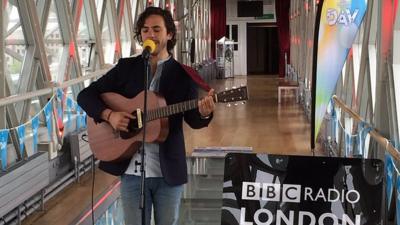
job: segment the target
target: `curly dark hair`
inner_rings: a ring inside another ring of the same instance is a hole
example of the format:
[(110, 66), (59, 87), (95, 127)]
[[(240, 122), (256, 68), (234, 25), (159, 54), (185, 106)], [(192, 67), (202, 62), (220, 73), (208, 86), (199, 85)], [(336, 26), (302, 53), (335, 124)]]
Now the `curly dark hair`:
[(174, 47), (176, 43), (176, 29), (172, 15), (170, 11), (157, 7), (147, 7), (139, 16), (138, 21), (137, 19), (135, 30), (134, 28), (135, 35), (135, 39), (142, 45), (143, 41), (141, 37), (141, 30), (144, 26), (145, 21), (149, 16), (154, 15), (158, 15), (162, 17), (163, 17), (166, 28), (168, 33), (172, 34), (172, 36), (171, 40), (168, 40), (167, 45), (167, 49), (171, 54), (171, 51)]

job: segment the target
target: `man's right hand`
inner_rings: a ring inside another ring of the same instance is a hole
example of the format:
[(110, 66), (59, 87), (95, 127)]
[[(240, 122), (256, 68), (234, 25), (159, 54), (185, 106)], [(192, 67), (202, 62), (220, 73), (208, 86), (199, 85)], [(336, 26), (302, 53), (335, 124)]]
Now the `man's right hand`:
[(129, 132), (128, 127), (129, 121), (130, 119), (134, 119), (134, 116), (129, 113), (125, 112), (115, 112), (113, 111), (110, 116), (108, 121), (112, 127), (116, 130), (125, 131), (125, 132)]
[(113, 128), (115, 130), (129, 132), (128, 127), (129, 121), (130, 119), (134, 119), (135, 117), (129, 113), (125, 112), (116, 112), (108, 109), (103, 112), (103, 119), (107, 121)]

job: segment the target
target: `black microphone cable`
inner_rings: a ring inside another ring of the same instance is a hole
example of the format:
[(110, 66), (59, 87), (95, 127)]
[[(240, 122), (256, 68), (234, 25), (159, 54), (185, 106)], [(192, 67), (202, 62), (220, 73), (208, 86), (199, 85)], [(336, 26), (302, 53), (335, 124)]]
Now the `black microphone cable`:
[(95, 225), (94, 214), (94, 194), (95, 178), (95, 159), (93, 154), (92, 156), (92, 182), (91, 199), (91, 207), (92, 221), (92, 225)]
[[(91, 156), (92, 164), (92, 179), (91, 196), (91, 215), (92, 225), (95, 225), (94, 210), (94, 195), (95, 177), (95, 160), (94, 155)], [(87, 138), (88, 136), (87, 134), (83, 134), (81, 137), (82, 140), (88, 143), (89, 142)], [(79, 172), (78, 175), (79, 177)]]

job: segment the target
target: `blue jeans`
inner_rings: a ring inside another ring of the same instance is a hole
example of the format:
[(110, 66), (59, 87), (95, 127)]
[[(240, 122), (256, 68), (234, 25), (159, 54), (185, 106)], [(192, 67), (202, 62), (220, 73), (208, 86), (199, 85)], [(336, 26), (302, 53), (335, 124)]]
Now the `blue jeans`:
[[(146, 225), (150, 225), (152, 205), (154, 208), (155, 225), (174, 225), (178, 224), (180, 203), (183, 190), (183, 185), (171, 186), (166, 183), (163, 178), (156, 177), (158, 178), (146, 178), (145, 193), (145, 201)], [(124, 213), (125, 225), (141, 225), (141, 210), (139, 209), (140, 191), (140, 182), (141, 178), (138, 176), (125, 174), (121, 176), (121, 196), (123, 209)]]

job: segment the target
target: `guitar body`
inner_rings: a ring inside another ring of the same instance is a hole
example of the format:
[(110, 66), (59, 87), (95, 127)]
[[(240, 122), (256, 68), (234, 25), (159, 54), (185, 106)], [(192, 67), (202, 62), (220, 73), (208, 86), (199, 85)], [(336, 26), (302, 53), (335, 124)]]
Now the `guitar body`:
[[(88, 118), (88, 129), (89, 143), (92, 151), (97, 158), (103, 161), (118, 161), (131, 158), (138, 150), (141, 145), (143, 138), (142, 126), (139, 119), (130, 120), (128, 127), (129, 132), (116, 132), (109, 123), (105, 122), (96, 124), (92, 118)], [(147, 103), (147, 107), (148, 117), (146, 125), (146, 137), (145, 142), (149, 143), (156, 142), (161, 142), (165, 141), (168, 135), (168, 116), (190, 110), (198, 107), (198, 99), (194, 99), (179, 103), (172, 104), (167, 106), (164, 98), (148, 90)], [(118, 94), (109, 92), (110, 93), (104, 93), (100, 96), (107, 107), (115, 111), (132, 113), (137, 119), (143, 114), (144, 96), (144, 92), (141, 92), (133, 98), (129, 99)], [(248, 100), (247, 87), (240, 87), (218, 93), (213, 96), (214, 102), (219, 102), (224, 103), (236, 101), (243, 101)]]
[[(141, 145), (143, 137), (143, 132), (141, 128), (134, 131), (125, 134), (126, 137), (122, 138), (119, 133), (114, 131), (110, 124), (106, 122), (98, 123), (96, 124), (93, 119), (88, 117), (88, 132), (89, 142), (92, 152), (99, 160), (106, 161), (118, 161), (131, 158), (138, 150)], [(114, 111), (122, 111), (130, 113), (135, 112), (138, 108), (143, 112), (144, 98), (144, 92), (141, 92), (132, 99), (126, 98), (118, 94), (109, 92), (100, 95), (106, 106)], [(164, 142), (168, 135), (168, 118), (160, 118), (146, 122), (146, 137), (145, 142)], [(147, 102), (147, 106), (148, 110), (155, 109), (166, 106), (165, 99), (153, 92), (148, 91)]]

